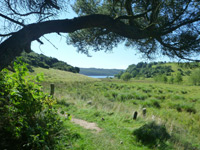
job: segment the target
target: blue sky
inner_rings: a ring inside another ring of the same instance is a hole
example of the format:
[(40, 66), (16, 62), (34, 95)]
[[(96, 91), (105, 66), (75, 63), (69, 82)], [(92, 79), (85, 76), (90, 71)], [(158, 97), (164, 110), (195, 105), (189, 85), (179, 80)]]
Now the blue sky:
[[(126, 69), (129, 65), (133, 64), (137, 64), (139, 62), (144, 61), (148, 61), (145, 59), (143, 59), (141, 54), (137, 53), (136, 49), (127, 48), (121, 44), (122, 45), (118, 45), (118, 47), (113, 49), (113, 52), (109, 52), (105, 53), (104, 51), (96, 52), (89, 51), (92, 56), (93, 57), (89, 57), (84, 54), (78, 53), (74, 47), (66, 44), (66, 38), (60, 36), (56, 34), (49, 34), (44, 37), (51, 41), (54, 45), (50, 44), (46, 39), (42, 38), (41, 39), (44, 43), (45, 44), (41, 45), (37, 42), (32, 42), (31, 46), (32, 50), (38, 53), (57, 58), (58, 59), (64, 61), (73, 66), (84, 68), (88, 68), (95, 67), (93, 68), (120, 69)], [(60, 19), (73, 18), (76, 16), (72, 11), (73, 10), (69, 10), (70, 13), (61, 16)], [(153, 61), (165, 61), (169, 60), (167, 58), (159, 57), (160, 58)]]

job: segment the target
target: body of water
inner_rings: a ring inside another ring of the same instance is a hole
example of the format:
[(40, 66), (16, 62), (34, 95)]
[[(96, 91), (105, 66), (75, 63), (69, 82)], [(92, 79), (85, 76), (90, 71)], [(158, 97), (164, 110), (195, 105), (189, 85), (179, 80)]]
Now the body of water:
[(97, 78), (114, 78), (114, 76), (90, 76), (88, 77)]

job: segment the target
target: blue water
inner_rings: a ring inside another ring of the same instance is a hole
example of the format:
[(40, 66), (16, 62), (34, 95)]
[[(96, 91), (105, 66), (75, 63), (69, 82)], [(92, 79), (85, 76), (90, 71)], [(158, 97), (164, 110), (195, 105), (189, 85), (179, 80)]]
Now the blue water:
[(109, 77), (114, 78), (114, 76), (90, 76), (88, 77), (97, 78), (108, 78), (106, 77), (111, 78)]

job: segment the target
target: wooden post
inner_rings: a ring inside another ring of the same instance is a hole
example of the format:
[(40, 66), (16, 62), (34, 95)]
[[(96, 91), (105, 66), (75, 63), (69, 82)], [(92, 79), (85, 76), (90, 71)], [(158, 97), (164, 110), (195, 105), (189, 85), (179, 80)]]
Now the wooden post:
[(53, 83), (51, 84), (50, 85), (50, 89), (51, 87), (50, 92), (50, 96), (53, 96), (54, 94), (54, 88), (55, 88)]
[(138, 112), (136, 110), (133, 115), (133, 119), (136, 120), (137, 118)]
[(146, 111), (147, 113), (146, 108), (143, 108), (142, 113), (143, 111), (143, 115), (145, 118), (146, 115)]

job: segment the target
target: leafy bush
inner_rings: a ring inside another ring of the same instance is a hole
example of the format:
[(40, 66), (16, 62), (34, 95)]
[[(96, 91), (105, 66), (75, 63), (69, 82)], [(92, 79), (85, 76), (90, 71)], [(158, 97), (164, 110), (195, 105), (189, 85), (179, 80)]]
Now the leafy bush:
[(190, 80), (193, 85), (200, 85), (200, 69), (193, 71), (190, 77), (189, 78)]
[(175, 82), (180, 83), (184, 80), (183, 79), (182, 76), (180, 72), (178, 72), (175, 78)]
[(121, 75), (121, 79), (125, 81), (129, 81), (131, 78), (132, 77), (130, 73), (128, 72), (126, 72)]
[(173, 84), (174, 82), (174, 77), (172, 76), (170, 76), (169, 81), (170, 84)]
[(160, 74), (155, 76), (154, 75), (154, 80), (157, 82), (162, 82), (167, 83), (168, 79), (166, 75), (164, 74)]
[(41, 91), (42, 87), (38, 84), (41, 80), (43, 76), (39, 75), (31, 78), (27, 78), (28, 72), (27, 66), (20, 61), (18, 63), (14, 62), (14, 67), (15, 73), (12, 73), (5, 69), (0, 72), (0, 135), (0, 149), (13, 149), (17, 150), (30, 149), (55, 149), (56, 145), (59, 141), (60, 133), (59, 133), (62, 128), (62, 122), (56, 112), (52, 107), (55, 101), (52, 97), (49, 97)]
[(170, 136), (167, 131), (164, 125), (158, 125), (154, 122), (149, 122), (151, 123), (148, 123), (144, 125), (138, 129), (136, 129), (133, 133), (133, 135), (135, 135), (137, 140), (141, 142), (145, 145), (152, 147), (155, 147), (159, 145), (160, 144), (164, 144), (164, 142), (170, 138)]

